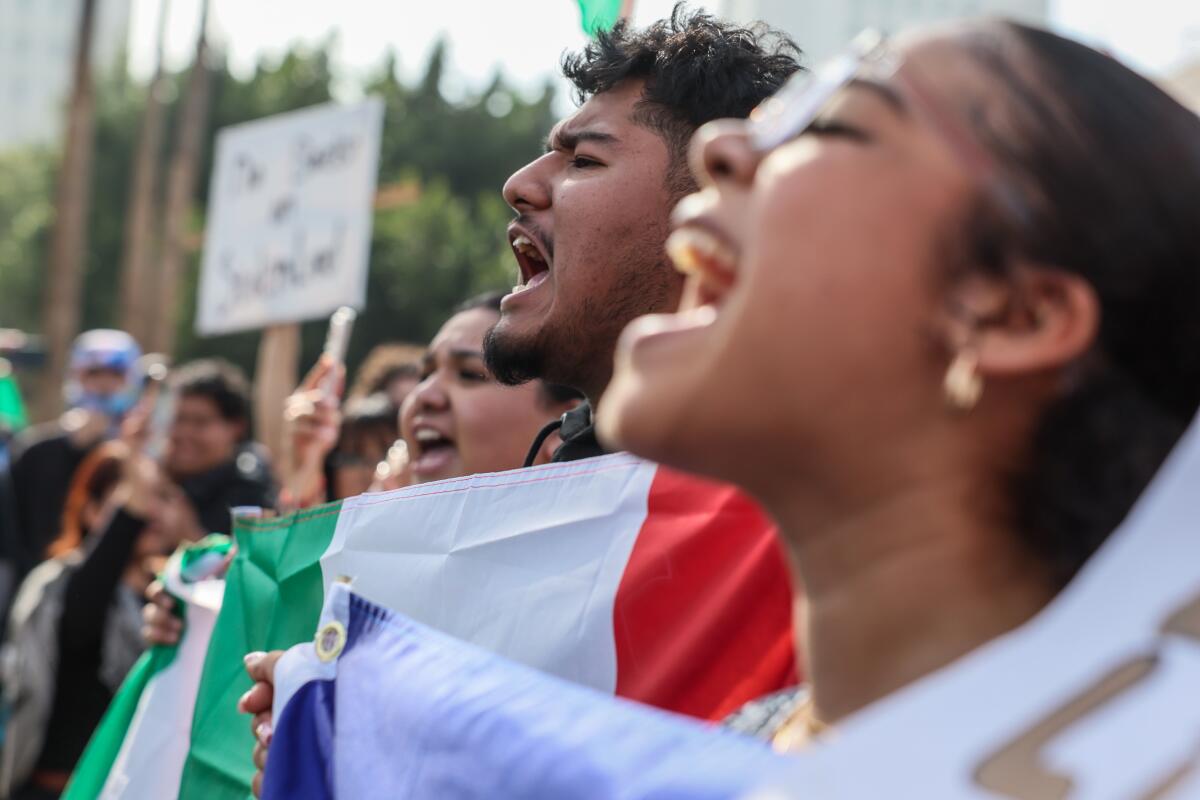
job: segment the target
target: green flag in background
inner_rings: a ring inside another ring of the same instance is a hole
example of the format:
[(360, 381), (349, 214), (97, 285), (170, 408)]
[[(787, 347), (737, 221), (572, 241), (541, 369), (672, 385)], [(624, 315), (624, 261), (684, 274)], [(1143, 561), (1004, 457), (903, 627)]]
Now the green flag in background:
[(611, 29), (619, 19), (623, 0), (578, 0), (581, 13), (581, 21), (583, 29), (589, 36), (594, 35), (599, 31)]
[(6, 427), (15, 432), (20, 430), (28, 424), (27, 416), (18, 386), (10, 364), (6, 359), (0, 358), (0, 426)]

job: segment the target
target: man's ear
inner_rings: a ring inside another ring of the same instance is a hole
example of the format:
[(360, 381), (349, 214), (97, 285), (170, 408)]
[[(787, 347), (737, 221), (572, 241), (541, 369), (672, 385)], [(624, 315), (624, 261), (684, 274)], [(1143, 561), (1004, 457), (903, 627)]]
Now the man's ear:
[(967, 345), (975, 351), (978, 372), (984, 376), (1010, 376), (1058, 369), (1079, 358), (1091, 348), (1098, 333), (1101, 315), (1099, 300), (1092, 285), (1081, 276), (1058, 269), (1037, 267), (1020, 269), (1015, 280), (973, 275), (957, 281), (950, 291), (950, 306), (956, 310), (947, 316), (945, 335), (948, 348), (953, 355)]

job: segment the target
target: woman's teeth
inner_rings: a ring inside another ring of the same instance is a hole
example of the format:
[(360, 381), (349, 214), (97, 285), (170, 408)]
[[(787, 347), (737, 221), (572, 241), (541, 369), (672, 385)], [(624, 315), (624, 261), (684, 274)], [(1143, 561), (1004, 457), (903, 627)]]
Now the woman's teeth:
[(732, 272), (736, 261), (736, 256), (732, 249), (717, 237), (703, 230), (696, 228), (679, 228), (670, 235), (666, 243), (666, 252), (678, 271), (686, 275), (704, 275), (712, 267), (725, 271)]

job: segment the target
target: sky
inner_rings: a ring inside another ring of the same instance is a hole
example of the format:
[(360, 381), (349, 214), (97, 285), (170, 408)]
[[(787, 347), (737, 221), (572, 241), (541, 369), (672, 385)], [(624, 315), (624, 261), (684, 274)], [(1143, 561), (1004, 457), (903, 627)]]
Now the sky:
[[(293, 42), (319, 43), (332, 34), (336, 36), (335, 61), (342, 80), (339, 95), (352, 100), (357, 78), (380, 64), (389, 48), (397, 52), (403, 76), (419, 76), (431, 45), (441, 33), (449, 40), (451, 71), (442, 87), (452, 98), (483, 87), (499, 68), (521, 92), (536, 96), (547, 80), (559, 81), (554, 71), (561, 53), (585, 44), (575, 0), (337, 0), (212, 0), (212, 30), (228, 51), (234, 71), (246, 75), (261, 57), (279, 57)], [(1159, 76), (1200, 57), (1200, 0), (1050, 0), (1050, 25), (1056, 29), (1111, 52), (1146, 73)], [(155, 32), (161, 0), (132, 0), (131, 69), (141, 77), (152, 70)], [(168, 64), (177, 68), (188, 61), (201, 0), (170, 0), (168, 31)], [(675, 0), (636, 0), (634, 22), (641, 25), (668, 14)], [(692, 0), (691, 6), (716, 9), (717, 0)]]

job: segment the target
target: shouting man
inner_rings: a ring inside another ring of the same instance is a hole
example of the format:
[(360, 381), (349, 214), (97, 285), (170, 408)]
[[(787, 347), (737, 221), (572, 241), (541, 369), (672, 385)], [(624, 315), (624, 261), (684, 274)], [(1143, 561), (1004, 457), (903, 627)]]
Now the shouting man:
[(744, 117), (798, 69), (798, 50), (790, 40), (762, 26), (744, 28), (677, 6), (672, 17), (637, 31), (620, 22), (611, 32), (601, 34), (580, 53), (564, 58), (563, 72), (576, 88), (580, 108), (550, 131), (544, 154), (509, 177), (502, 193), (517, 215), (507, 231), (520, 269), (520, 284), (502, 302), (502, 317), (484, 344), (489, 367), (501, 382), (517, 384), (537, 378), (579, 389), (589, 400), (558, 422), (563, 440), (554, 460), (567, 461), (602, 454), (591, 426), (591, 408), (609, 382), (617, 336), (635, 316), (675, 309), (684, 282), (663, 254), (669, 215), (677, 200), (695, 189), (686, 163), (688, 142), (698, 126), (717, 118)]

